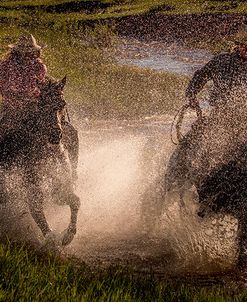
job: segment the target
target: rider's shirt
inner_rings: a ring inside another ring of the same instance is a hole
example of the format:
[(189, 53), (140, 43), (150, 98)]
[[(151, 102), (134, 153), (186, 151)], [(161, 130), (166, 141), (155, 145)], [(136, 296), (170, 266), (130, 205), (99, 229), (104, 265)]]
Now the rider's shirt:
[(233, 53), (223, 53), (216, 56), (210, 61), (200, 70), (196, 71), (186, 90), (186, 96), (190, 98), (191, 97), (195, 97), (208, 81), (213, 81), (213, 85), (212, 89), (210, 93), (209, 101), (211, 105), (215, 105), (227, 102), (229, 100), (236, 94), (240, 91), (245, 91), (246, 86), (247, 82), (247, 62), (243, 60), (239, 55), (237, 51)]
[(45, 65), (39, 58), (35, 59), (27, 59), (20, 63), (15, 59), (11, 59), (10, 57), (0, 63), (0, 93), (3, 97), (4, 105), (17, 110), (24, 105), (24, 101), (37, 98), (40, 94), (40, 90), (37, 83), (44, 82), (47, 71), (47, 69)]

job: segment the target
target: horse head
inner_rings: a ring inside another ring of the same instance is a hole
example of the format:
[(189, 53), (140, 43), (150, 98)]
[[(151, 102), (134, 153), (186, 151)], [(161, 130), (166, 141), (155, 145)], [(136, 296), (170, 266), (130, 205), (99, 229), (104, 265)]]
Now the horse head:
[(42, 129), (44, 134), (48, 137), (49, 143), (54, 144), (59, 144), (61, 140), (62, 136), (62, 129), (61, 124), (64, 117), (64, 112), (66, 104), (63, 93), (63, 90), (66, 83), (66, 76), (62, 80), (56, 81), (52, 80), (48, 80), (41, 88), (41, 93), (38, 105), (40, 120), (40, 126)]

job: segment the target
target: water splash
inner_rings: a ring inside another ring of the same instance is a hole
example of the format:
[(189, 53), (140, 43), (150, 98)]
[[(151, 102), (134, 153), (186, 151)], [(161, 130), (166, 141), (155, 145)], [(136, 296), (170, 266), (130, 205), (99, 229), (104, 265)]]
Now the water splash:
[[(160, 169), (165, 169), (165, 164), (171, 152), (172, 148), (167, 130), (169, 126), (166, 121), (147, 121), (131, 125), (127, 124), (119, 126), (104, 123), (104, 127), (99, 128), (94, 124), (95, 131), (86, 131), (80, 126), (80, 157), (78, 170), (79, 174), (77, 192), (81, 199), (81, 205), (78, 221), (78, 231), (72, 243), (62, 251), (66, 256), (74, 256), (89, 263), (108, 265), (115, 263), (129, 264), (142, 269), (152, 266), (156, 270), (177, 274), (188, 271), (201, 272), (210, 272), (229, 268), (232, 264), (236, 255), (235, 243), (236, 221), (230, 219), (226, 220), (216, 217), (203, 222), (196, 215), (196, 200), (187, 199), (186, 211), (182, 210), (174, 198), (173, 203), (167, 207), (165, 213), (153, 234), (144, 234), (141, 222), (141, 210), (142, 194), (156, 179), (161, 174)], [(26, 206), (19, 198), (11, 208), (7, 206), (1, 206), (1, 216), (8, 217), (1, 229), (13, 236), (26, 241), (35, 241), (38, 245), (42, 240), (40, 232), (32, 220)], [(60, 233), (68, 225), (70, 212), (68, 207), (61, 207), (47, 203), (46, 216), (53, 229)], [(16, 184), (16, 174), (13, 178)], [(226, 239), (225, 233), (229, 235)]]

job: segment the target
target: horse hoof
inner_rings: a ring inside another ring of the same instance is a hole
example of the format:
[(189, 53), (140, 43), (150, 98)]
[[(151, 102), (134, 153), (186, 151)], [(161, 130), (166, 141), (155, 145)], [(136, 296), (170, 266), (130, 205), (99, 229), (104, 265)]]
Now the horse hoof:
[(44, 244), (43, 242), (42, 249), (49, 251), (58, 252), (62, 251), (61, 250), (62, 242), (62, 238), (61, 234), (53, 231), (50, 231), (45, 237)]
[(69, 231), (67, 230), (64, 235), (62, 241), (62, 245), (65, 246), (71, 243), (74, 238), (76, 232), (75, 232), (71, 230)]

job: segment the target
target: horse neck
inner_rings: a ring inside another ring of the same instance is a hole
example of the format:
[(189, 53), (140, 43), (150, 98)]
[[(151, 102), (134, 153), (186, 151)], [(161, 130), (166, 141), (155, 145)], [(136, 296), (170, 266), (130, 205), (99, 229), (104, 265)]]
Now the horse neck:
[(27, 140), (28, 138), (30, 142), (34, 142), (37, 141), (41, 143), (42, 143), (43, 133), (44, 127), (42, 127), (42, 117), (39, 112), (31, 112), (23, 121), (23, 122), (20, 128), (20, 132)]

